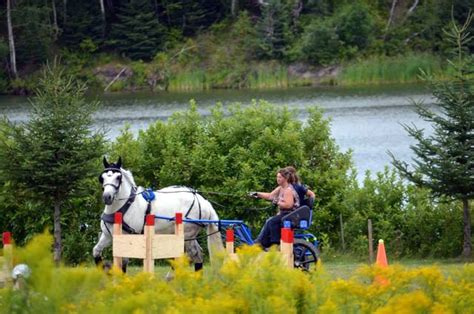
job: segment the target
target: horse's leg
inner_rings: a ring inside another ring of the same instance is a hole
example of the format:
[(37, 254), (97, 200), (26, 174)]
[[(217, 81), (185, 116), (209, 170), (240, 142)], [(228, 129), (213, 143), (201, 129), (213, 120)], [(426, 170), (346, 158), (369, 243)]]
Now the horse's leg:
[(129, 258), (123, 258), (122, 261), (122, 269), (123, 273), (126, 273), (127, 271), (127, 266), (129, 262)]
[(98, 243), (94, 246), (93, 251), (93, 255), (96, 265), (98, 265), (102, 263), (102, 259), (101, 254), (103, 250), (107, 247), (111, 245), (112, 241), (112, 239), (109, 233), (103, 230), (101, 233)]
[(203, 266), (203, 258), (202, 249), (197, 241), (198, 240), (190, 240), (185, 242), (185, 252), (186, 252), (188, 256), (194, 264), (195, 268), (196, 271), (201, 270)]
[(185, 224), (185, 230), (184, 234), (185, 238), (185, 251), (193, 264), (194, 262), (195, 271), (200, 271), (203, 267), (203, 253), (201, 247), (196, 239), (201, 229), (200, 225), (192, 224)]

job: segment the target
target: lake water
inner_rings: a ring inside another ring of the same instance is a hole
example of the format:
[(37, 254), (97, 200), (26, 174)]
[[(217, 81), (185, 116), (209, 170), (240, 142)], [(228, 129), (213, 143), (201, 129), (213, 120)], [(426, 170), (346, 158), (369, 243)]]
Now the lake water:
[[(238, 102), (246, 106), (256, 99), (264, 99), (278, 106), (286, 106), (296, 111), (299, 119), (303, 121), (307, 118), (307, 108), (314, 106), (323, 107), (325, 117), (330, 118), (332, 135), (342, 152), (352, 149), (354, 162), (358, 173), (358, 178), (362, 179), (367, 169), (373, 173), (383, 170), (384, 166), (390, 165), (390, 159), (386, 151), (391, 150), (399, 159), (410, 161), (413, 156), (409, 146), (415, 142), (407, 135), (401, 124), (414, 124), (418, 127), (430, 130), (429, 124), (418, 117), (414, 110), (413, 101), (421, 101), (434, 108), (434, 100), (425, 88), (415, 85), (409, 86), (396, 86), (356, 87), (344, 88), (338, 87), (298, 88), (275, 90), (223, 90), (188, 93), (156, 93), (116, 94), (100, 96), (103, 106), (94, 116), (95, 126), (108, 128), (108, 137), (113, 140), (128, 123), (135, 134), (158, 119), (165, 120), (175, 111), (188, 109), (190, 99), (196, 100), (200, 112), (206, 116), (217, 102), (223, 103), (224, 108), (230, 104)], [(24, 97), (0, 97), (0, 115), (5, 115), (11, 120), (17, 122), (28, 121), (29, 103)]]

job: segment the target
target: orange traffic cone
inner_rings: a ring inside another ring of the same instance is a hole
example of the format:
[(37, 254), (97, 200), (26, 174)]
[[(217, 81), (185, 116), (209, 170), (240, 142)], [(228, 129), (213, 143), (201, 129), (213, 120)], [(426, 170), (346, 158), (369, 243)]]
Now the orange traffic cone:
[(376, 264), (383, 268), (387, 267), (388, 265), (385, 249), (384, 242), (381, 238), (379, 241), (377, 252), (377, 255)]
[[(376, 263), (379, 267), (384, 268), (388, 267), (388, 263), (385, 250), (384, 241), (380, 238), (377, 252), (377, 256)], [(375, 275), (375, 281), (379, 284), (383, 286), (390, 284), (389, 280), (379, 275)]]

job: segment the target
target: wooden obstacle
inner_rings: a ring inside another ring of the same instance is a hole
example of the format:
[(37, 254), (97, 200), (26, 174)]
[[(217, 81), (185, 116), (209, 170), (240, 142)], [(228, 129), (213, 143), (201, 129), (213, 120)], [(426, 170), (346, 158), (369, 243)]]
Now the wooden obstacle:
[[(290, 268), (294, 268), (293, 244), (294, 240), (294, 234), (292, 228), (282, 228), (281, 231), (280, 252), (285, 265)], [(234, 229), (226, 229), (226, 251), (228, 255), (231, 259), (237, 260), (238, 257), (234, 250)]]
[(3, 248), (3, 256), (0, 256), (0, 265), (2, 265), (0, 272), (0, 287), (7, 285), (11, 280), (11, 273), (13, 265), (13, 250), (11, 240), (11, 232), (4, 232), (2, 236)]
[(280, 251), (284, 260), (285, 265), (286, 265), (291, 268), (294, 268), (293, 244), (294, 242), (294, 233), (292, 229), (290, 228), (283, 228), (282, 227), (281, 232)]
[(114, 218), (113, 239), (113, 264), (121, 269), (123, 258), (132, 258), (143, 259), (143, 271), (153, 273), (154, 271), (154, 259), (161, 259), (176, 258), (184, 255), (184, 227), (181, 213), (177, 213), (175, 219), (175, 234), (155, 234), (154, 226), (155, 224), (155, 215), (147, 215), (144, 230), (144, 234), (135, 235), (122, 234), (122, 223), (123, 219), (121, 213), (116, 213)]
[(232, 229), (227, 229), (226, 232), (226, 251), (228, 255), (231, 259), (236, 260), (238, 259), (236, 252), (235, 254), (234, 245), (234, 230)]

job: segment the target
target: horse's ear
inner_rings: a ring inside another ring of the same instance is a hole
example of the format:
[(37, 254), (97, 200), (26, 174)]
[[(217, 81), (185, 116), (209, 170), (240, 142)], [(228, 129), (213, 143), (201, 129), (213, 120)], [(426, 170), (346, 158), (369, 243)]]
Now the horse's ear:
[(105, 168), (109, 168), (110, 166), (110, 165), (107, 160), (105, 156), (103, 158), (103, 164)]
[(116, 164), (119, 169), (121, 168), (122, 164), (122, 159), (120, 155), (117, 163), (118, 164)]

